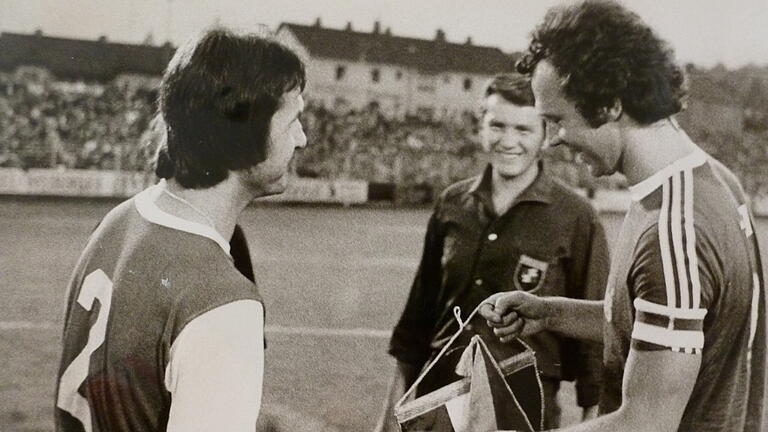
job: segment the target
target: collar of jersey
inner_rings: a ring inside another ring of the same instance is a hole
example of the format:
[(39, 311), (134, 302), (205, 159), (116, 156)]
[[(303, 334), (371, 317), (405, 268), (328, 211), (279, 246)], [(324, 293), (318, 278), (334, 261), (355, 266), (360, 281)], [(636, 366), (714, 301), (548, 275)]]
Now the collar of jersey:
[(166, 212), (160, 209), (155, 203), (156, 200), (166, 186), (165, 180), (161, 180), (158, 184), (150, 187), (136, 195), (134, 199), (135, 207), (139, 214), (147, 221), (155, 224), (208, 238), (216, 242), (227, 255), (230, 255), (230, 244), (214, 229), (210, 226), (195, 222), (189, 221)]
[[(536, 162), (538, 163), (539, 171), (533, 182), (521, 192), (515, 201), (517, 203), (527, 201), (541, 202), (548, 204), (552, 202), (552, 192), (553, 184), (549, 173), (545, 171), (544, 161), (540, 160)], [(470, 187), (469, 193), (477, 195), (491, 204), (492, 200), (492, 172), (493, 168), (491, 164), (487, 164), (482, 174), (476, 178)]]
[(695, 151), (677, 160), (649, 177), (634, 185), (629, 187), (632, 199), (635, 201), (640, 201), (659, 188), (663, 182), (675, 174), (679, 172), (697, 167), (705, 163), (707, 159), (707, 155), (702, 149), (696, 149)]

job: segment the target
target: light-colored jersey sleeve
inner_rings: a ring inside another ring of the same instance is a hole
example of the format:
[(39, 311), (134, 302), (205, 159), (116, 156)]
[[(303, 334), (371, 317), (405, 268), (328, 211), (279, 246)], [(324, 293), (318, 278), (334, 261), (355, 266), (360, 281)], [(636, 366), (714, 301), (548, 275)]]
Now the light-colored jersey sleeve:
[(253, 432), (260, 409), (262, 393), (264, 358), (264, 317), (262, 304), (254, 300), (240, 300), (216, 308), (201, 315), (187, 324), (172, 345), (165, 378), (166, 387), (172, 395), (167, 432), (218, 430), (237, 432), (244, 431)]

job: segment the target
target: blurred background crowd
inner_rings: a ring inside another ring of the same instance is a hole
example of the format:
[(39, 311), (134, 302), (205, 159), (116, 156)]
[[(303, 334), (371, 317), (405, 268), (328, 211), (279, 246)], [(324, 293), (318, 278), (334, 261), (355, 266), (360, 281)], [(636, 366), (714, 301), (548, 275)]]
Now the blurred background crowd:
[[(151, 125), (156, 109), (156, 80), (114, 80), (108, 83), (59, 80), (41, 68), (27, 67), (0, 73), (0, 167), (117, 170), (140, 171), (146, 169), (155, 147)], [(448, 184), (476, 174), (483, 164), (476, 113), (466, 112), (458, 118), (436, 120), (417, 116), (387, 117), (374, 105), (359, 110), (330, 108), (310, 102), (302, 117), (309, 144), (296, 158), (294, 169), (298, 176), (328, 179), (357, 179), (410, 191), (414, 201), (427, 201)], [(753, 195), (768, 196), (768, 70), (758, 68), (730, 71), (720, 68), (701, 70), (688, 67), (690, 94), (687, 109), (679, 119), (694, 140), (740, 175), (747, 191)], [(547, 166), (566, 183), (589, 190), (626, 187), (620, 178), (592, 179), (584, 168), (576, 164), (566, 149), (558, 148), (546, 151)]]

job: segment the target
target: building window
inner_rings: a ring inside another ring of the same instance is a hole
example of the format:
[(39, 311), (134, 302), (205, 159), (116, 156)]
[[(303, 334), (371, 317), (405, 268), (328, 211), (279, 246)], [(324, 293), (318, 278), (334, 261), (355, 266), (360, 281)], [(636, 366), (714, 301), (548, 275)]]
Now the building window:
[(344, 77), (346, 72), (346, 68), (343, 66), (337, 66), (336, 68), (336, 72), (335, 76), (337, 81), (341, 81)]
[(375, 68), (371, 70), (371, 78), (372, 82), (376, 83), (380, 82), (380, 70), (376, 68)]
[(396, 70), (396, 80), (398, 80), (399, 82), (400, 78), (401, 80), (403, 75), (402, 71), (398, 70), (397, 72)]
[(472, 87), (472, 82), (471, 78), (465, 78), (463, 82), (463, 87), (465, 91), (469, 91)]

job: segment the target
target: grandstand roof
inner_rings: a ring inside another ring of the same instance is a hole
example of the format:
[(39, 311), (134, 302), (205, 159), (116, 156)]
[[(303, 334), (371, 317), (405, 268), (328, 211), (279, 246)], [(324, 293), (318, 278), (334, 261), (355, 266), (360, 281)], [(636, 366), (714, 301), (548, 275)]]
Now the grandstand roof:
[(434, 40), (428, 40), (395, 36), (388, 30), (381, 32), (377, 21), (372, 32), (355, 32), (348, 24), (347, 29), (341, 30), (321, 27), (319, 20), (312, 26), (288, 23), (281, 24), (278, 30), (289, 29), (308, 51), (311, 56), (343, 60), (399, 65), (415, 68), (425, 73), (457, 72), (491, 74), (513, 70), (515, 56), (506, 54), (497, 48), (473, 45), (469, 39), (463, 45), (446, 41), (444, 32), (438, 29)]
[(136, 45), (108, 42), (104, 38), (95, 41), (71, 39), (45, 36), (40, 33), (28, 35), (2, 32), (0, 36), (0, 69), (10, 70), (20, 66), (42, 66), (59, 78), (105, 80), (109, 80), (120, 74), (161, 75), (173, 52), (173, 48), (168, 44), (162, 46)]

